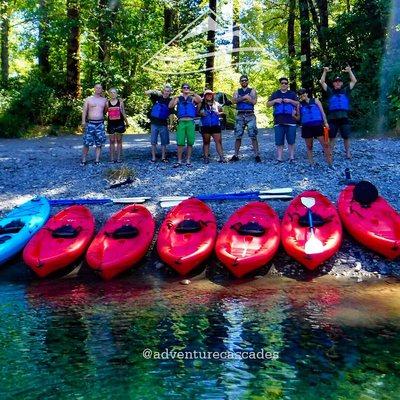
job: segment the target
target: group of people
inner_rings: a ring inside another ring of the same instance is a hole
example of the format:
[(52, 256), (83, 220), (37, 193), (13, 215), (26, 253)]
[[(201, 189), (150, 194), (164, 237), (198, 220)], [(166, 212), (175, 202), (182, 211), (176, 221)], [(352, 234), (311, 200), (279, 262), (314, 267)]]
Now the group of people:
[[(349, 65), (343, 70), (349, 74), (349, 85), (344, 86), (341, 76), (334, 77), (331, 88), (326, 84), (326, 76), (330, 68), (324, 67), (320, 82), (323, 90), (327, 92), (328, 102), (328, 117), (325, 113), (321, 102), (316, 98), (311, 97), (306, 89), (302, 88), (296, 92), (289, 90), (289, 81), (285, 76), (279, 79), (280, 88), (269, 97), (267, 106), (273, 107), (275, 141), (276, 149), (276, 163), (282, 163), (285, 140), (288, 146), (289, 163), (295, 162), (295, 145), (297, 124), (301, 125), (301, 135), (306, 142), (308, 162), (313, 166), (313, 142), (316, 138), (322, 145), (327, 164), (332, 167), (332, 151), (339, 132), (343, 139), (346, 157), (351, 158), (349, 137), (350, 133), (349, 115), (350, 105), (350, 93), (357, 81)], [(216, 101), (214, 92), (207, 88), (201, 96), (191, 91), (190, 84), (184, 83), (181, 87), (181, 93), (177, 96), (172, 97), (172, 87), (166, 84), (162, 91), (149, 90), (144, 93), (150, 97), (152, 105), (149, 115), (151, 123), (151, 162), (156, 162), (158, 138), (161, 142), (161, 162), (168, 162), (166, 146), (170, 143), (168, 123), (171, 114), (176, 114), (178, 121), (176, 133), (177, 153), (177, 162), (172, 165), (176, 168), (184, 165), (191, 167), (192, 148), (195, 141), (195, 118), (200, 117), (200, 130), (203, 140), (203, 155), (205, 164), (210, 162), (210, 142), (213, 137), (220, 163), (226, 162), (223, 150), (221, 134), (222, 128), (221, 120), (222, 106)], [(82, 123), (84, 127), (82, 160), (81, 164), (86, 166), (89, 147), (95, 146), (95, 164), (99, 164), (101, 149), (106, 141), (104, 115), (108, 118), (107, 130), (110, 140), (110, 161), (121, 162), (122, 150), (122, 135), (128, 124), (123, 101), (117, 95), (117, 91), (113, 88), (109, 90), (110, 96), (108, 100), (103, 97), (103, 87), (99, 84), (95, 84), (94, 95), (85, 100), (82, 115)], [(257, 102), (257, 91), (249, 86), (249, 77), (243, 74), (240, 78), (240, 88), (234, 92), (232, 101), (236, 106), (236, 116), (234, 133), (235, 139), (235, 153), (228, 161), (234, 162), (239, 161), (239, 154), (243, 136), (246, 129), (251, 141), (256, 163), (261, 162), (257, 137), (258, 131), (254, 109)], [(186, 160), (182, 161), (186, 145)]]

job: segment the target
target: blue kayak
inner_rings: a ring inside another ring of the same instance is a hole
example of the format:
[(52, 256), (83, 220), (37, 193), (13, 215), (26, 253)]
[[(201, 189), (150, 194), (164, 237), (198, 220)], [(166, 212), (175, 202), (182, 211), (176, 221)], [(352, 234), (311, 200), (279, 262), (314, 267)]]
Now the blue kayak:
[(10, 213), (0, 220), (0, 264), (2, 264), (11, 258), (24, 248), (24, 247), (34, 234), (42, 227), (49, 217), (50, 213), (50, 206), (48, 200), (43, 197), (37, 197), (13, 209)]

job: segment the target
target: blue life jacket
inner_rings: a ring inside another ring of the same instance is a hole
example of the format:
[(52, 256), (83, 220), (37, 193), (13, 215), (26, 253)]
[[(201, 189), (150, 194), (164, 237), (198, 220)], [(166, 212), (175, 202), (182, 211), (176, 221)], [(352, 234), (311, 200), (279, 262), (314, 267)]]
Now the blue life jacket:
[(201, 110), (205, 113), (205, 115), (201, 117), (201, 122), (202, 126), (220, 126), (220, 122), (219, 115), (218, 111), (213, 107), (206, 106), (206, 107)]
[(191, 96), (188, 96), (186, 100), (183, 96), (179, 96), (179, 99), (177, 105), (177, 115), (178, 119), (186, 117), (187, 118), (195, 118), (197, 114), (197, 109), (195, 105)]
[(330, 112), (339, 111), (349, 111), (350, 109), (350, 102), (348, 97), (344, 92), (340, 92), (338, 93), (334, 93), (328, 100), (328, 109)]
[[(241, 101), (237, 103), (236, 109), (239, 111), (254, 111), (254, 104), (245, 101)], [(251, 93), (252, 89), (247, 87), (245, 91), (243, 88), (239, 88), (241, 89), (238, 89), (238, 95), (241, 97)]]
[[(282, 100), (282, 103), (274, 104), (274, 109), (273, 114), (276, 115), (287, 115), (292, 116), (295, 109), (295, 106), (290, 103), (284, 103)], [(284, 99), (284, 97), (281, 98)]]
[(170, 114), (170, 111), (167, 103), (164, 103), (157, 100), (154, 104), (152, 108), (150, 113), (150, 117), (155, 118), (161, 120), (167, 120)]
[(323, 122), (323, 117), (321, 112), (318, 106), (315, 102), (315, 99), (310, 99), (309, 103), (305, 102), (301, 102), (300, 112), (301, 118), (301, 125), (304, 126), (312, 126), (321, 125)]

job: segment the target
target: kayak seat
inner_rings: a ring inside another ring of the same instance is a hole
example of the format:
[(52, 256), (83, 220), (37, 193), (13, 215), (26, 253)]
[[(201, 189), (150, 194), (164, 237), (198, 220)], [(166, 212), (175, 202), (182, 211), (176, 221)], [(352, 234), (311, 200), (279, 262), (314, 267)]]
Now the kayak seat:
[(179, 222), (175, 229), (175, 232), (180, 233), (192, 233), (200, 231), (202, 228), (201, 222), (193, 220), (189, 219), (190, 220), (183, 220)]
[(12, 236), (8, 235), (3, 235), (1, 236), (0, 237), (0, 244), (2, 244), (6, 242), (8, 240), (12, 238)]
[[(319, 227), (324, 225), (327, 221), (325, 220), (319, 215), (315, 213), (311, 212), (313, 225), (315, 227)], [(304, 215), (299, 217), (299, 225), (303, 227), (310, 227), (308, 212)]]
[(0, 227), (0, 234), (12, 234), (17, 233), (26, 225), (20, 220), (14, 220), (5, 225)]
[(52, 237), (57, 238), (76, 238), (81, 230), (81, 227), (77, 228), (75, 228), (72, 226), (68, 224), (66, 224), (52, 231)]
[(265, 228), (261, 226), (258, 222), (249, 222), (245, 224), (243, 224), (239, 222), (231, 226), (231, 229), (233, 229), (241, 235), (246, 235), (259, 237), (265, 234)]
[(129, 225), (124, 225), (122, 226), (111, 233), (106, 233), (107, 236), (111, 236), (114, 239), (127, 239), (136, 237), (139, 233), (139, 231), (135, 226)]
[(353, 192), (353, 200), (359, 203), (362, 207), (367, 208), (378, 198), (379, 194), (377, 188), (371, 183), (367, 181), (359, 181), (355, 186)]

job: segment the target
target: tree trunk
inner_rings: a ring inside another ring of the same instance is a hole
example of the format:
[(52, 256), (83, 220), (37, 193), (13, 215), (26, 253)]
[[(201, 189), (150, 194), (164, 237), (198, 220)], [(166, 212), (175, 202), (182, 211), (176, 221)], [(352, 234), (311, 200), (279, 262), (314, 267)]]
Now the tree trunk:
[(68, 95), (73, 98), (77, 98), (81, 95), (80, 74), (80, 0), (67, 0), (67, 15), (69, 26), (69, 36), (67, 48), (67, 77), (66, 90)]
[(327, 0), (316, 0), (318, 11), (317, 9), (313, 1), (314, 0), (308, 0), (309, 8), (316, 31), (319, 45), (320, 51), (319, 57), (324, 64), (330, 59), (327, 53), (326, 37), (328, 28), (328, 7)]
[(167, 43), (175, 37), (179, 32), (179, 14), (176, 6), (173, 6), (165, 4), (164, 9), (164, 42)]
[(308, 0), (299, 0), (300, 22), (301, 46), (301, 75), (302, 87), (309, 89), (313, 92), (313, 81), (311, 73), (311, 49), (310, 30), (309, 9), (308, 4)]
[(215, 35), (216, 37), (215, 26), (216, 24), (213, 22), (215, 18), (217, 4), (217, 0), (209, 0), (209, 8), (212, 12), (209, 13), (209, 28), (207, 34), (207, 52), (209, 55), (206, 60), (206, 70), (205, 75), (206, 87), (213, 90), (214, 82), (214, 77), (215, 45)]
[(239, 0), (232, 0), (233, 27), (232, 30), (233, 35), (232, 46), (232, 53), (231, 62), (237, 72), (239, 71), (240, 53), (239, 55), (240, 41), (240, 35), (239, 16), (240, 12), (239, 11)]
[(296, 0), (289, 0), (289, 11), (287, 28), (288, 46), (289, 70), (289, 74), (290, 88), (296, 92), (297, 87), (296, 82), (296, 72), (295, 59), (296, 55), (295, 42), (295, 18)]
[(99, 0), (98, 5), (99, 10), (98, 15), (99, 16), (98, 21), (98, 61), (103, 64), (108, 58), (108, 38), (107, 31), (110, 27), (110, 20), (107, 11), (108, 4), (108, 0)]
[(1, 18), (1, 82), (4, 87), (7, 87), (8, 83), (9, 73), (9, 37), (10, 25), (8, 11), (9, 13), (7, 2), (6, 2), (2, 9), (0, 14)]
[(39, 0), (39, 20), (38, 53), (38, 62), (41, 73), (44, 75), (49, 73), (51, 69), (49, 58), (50, 54), (50, 47), (48, 39), (48, 23), (49, 19), (48, 12), (48, 0)]

